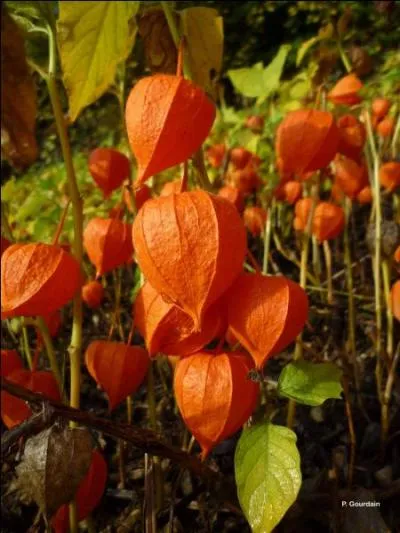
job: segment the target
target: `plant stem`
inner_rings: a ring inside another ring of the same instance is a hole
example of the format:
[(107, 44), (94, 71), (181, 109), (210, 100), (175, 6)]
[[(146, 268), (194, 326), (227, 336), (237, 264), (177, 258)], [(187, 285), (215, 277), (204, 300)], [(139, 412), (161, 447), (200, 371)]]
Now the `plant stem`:
[(24, 325), (22, 326), (23, 340), (24, 350), (30, 370), (32, 370), (32, 358), (28, 335), (27, 327)]
[[(67, 127), (65, 122), (59, 93), (56, 78), (57, 50), (55, 27), (48, 25), (49, 39), (49, 71), (47, 81), (48, 88), (65, 165), (68, 185), (69, 195), (72, 204), (74, 227), (74, 238), (73, 249), (74, 255), (79, 264), (82, 265), (83, 249), (83, 223), (82, 200), (80, 196), (74, 169), (71, 149), (68, 136)], [(81, 359), (82, 337), (82, 308), (81, 291), (78, 291), (74, 298), (73, 305), (73, 319), (71, 340), (69, 348), (71, 380), (70, 397), (70, 404), (72, 407), (79, 408), (80, 401)]]
[(329, 241), (323, 241), (323, 248), (325, 260), (327, 275), (327, 291), (328, 289), (327, 300), (328, 304), (333, 305), (333, 291), (332, 268), (332, 256), (330, 248)]
[(394, 132), (391, 145), (391, 152), (392, 158), (395, 158), (397, 154), (399, 137), (400, 133), (400, 114), (399, 112), (398, 116), (395, 129)]
[(54, 349), (51, 337), (46, 323), (42, 317), (37, 317), (36, 322), (41, 334), (45, 346), (51, 369), (58, 384), (61, 396), (65, 401), (65, 394), (61, 374), (60, 370)]
[(350, 61), (342, 45), (342, 43), (340, 39), (338, 39), (337, 42), (337, 46), (342, 62), (348, 74), (352, 71), (352, 66)]
[(382, 264), (383, 283), (385, 298), (386, 305), (387, 327), (387, 354), (390, 361), (393, 357), (393, 352), (394, 348), (393, 343), (393, 315), (391, 303), (390, 288), (390, 263), (388, 259), (385, 259)]
[[(174, 14), (169, 5), (167, 1), (161, 1), (161, 5), (165, 15), (172, 38), (177, 49), (179, 52), (179, 48), (181, 40), (181, 36), (174, 17)], [(187, 55), (183, 52), (183, 69), (185, 77), (191, 80), (192, 76), (190, 65)]]
[[(156, 406), (155, 393), (154, 370), (154, 363), (152, 360), (147, 375), (147, 394), (150, 425), (153, 431), (157, 431), (157, 421)], [(156, 455), (154, 459), (156, 504), (157, 509), (161, 509), (163, 502), (163, 483), (161, 465), (158, 457)]]
[(272, 232), (272, 221), (274, 212), (275, 204), (275, 199), (273, 198), (270, 206), (267, 212), (267, 217), (265, 229), (264, 234), (264, 247), (263, 262), (263, 266), (262, 271), (264, 275), (268, 275), (268, 262), (271, 242)]

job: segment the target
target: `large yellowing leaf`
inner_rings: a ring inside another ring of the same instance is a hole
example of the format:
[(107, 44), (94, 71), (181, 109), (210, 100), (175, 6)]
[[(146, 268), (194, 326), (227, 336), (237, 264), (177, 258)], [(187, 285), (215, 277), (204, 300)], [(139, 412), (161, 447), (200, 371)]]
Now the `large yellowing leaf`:
[(244, 430), (239, 440), (235, 454), (235, 476), (239, 501), (243, 511), (254, 533), (270, 533), (281, 520), (286, 512), (296, 499), (301, 485), (300, 456), (296, 444), (296, 434), (285, 427), (267, 423), (263, 423)]
[(73, 122), (82, 110), (100, 97), (114, 81), (118, 63), (125, 59), (133, 44), (136, 33), (136, 25), (133, 19), (137, 12), (140, 2), (120, 1), (87, 1), (83, 2), (69, 1), (60, 1), (60, 15), (57, 25), (57, 29), (64, 83), (66, 87), (69, 99), (69, 112), (70, 118)]
[(194, 82), (202, 87), (212, 96), (216, 97), (216, 87), (214, 80), (219, 74), (222, 68), (223, 50), (223, 19), (215, 9), (204, 7), (192, 7), (180, 11), (182, 32), (186, 40), (192, 76)]
[(2, 5), (1, 30), (2, 35), (1, 52), (2, 73), (1, 78), (1, 145), (2, 153), (7, 160), (16, 167), (23, 168), (28, 166), (36, 160), (38, 153), (38, 149), (35, 136), (36, 107), (36, 94), (34, 82), (29, 71), (25, 56), (24, 40), (16, 24)]

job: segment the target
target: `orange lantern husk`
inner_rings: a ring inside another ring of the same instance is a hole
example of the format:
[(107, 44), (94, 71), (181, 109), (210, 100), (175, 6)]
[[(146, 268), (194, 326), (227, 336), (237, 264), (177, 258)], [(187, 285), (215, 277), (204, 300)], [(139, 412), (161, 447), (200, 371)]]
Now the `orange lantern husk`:
[[(52, 372), (44, 371), (31, 371), (24, 369), (17, 369), (6, 376), (8, 380), (31, 391), (42, 394), (49, 399), (57, 401), (61, 401), (60, 391), (56, 380)], [(5, 426), (9, 429), (21, 423), (32, 415), (32, 411), (26, 402), (2, 390), (1, 395), (1, 416)]]
[(368, 186), (368, 176), (366, 167), (357, 163), (352, 159), (343, 156), (335, 158), (335, 165), (334, 170), (335, 182), (340, 188), (350, 199), (354, 200), (358, 194), (364, 187)]
[(182, 180), (179, 179), (168, 182), (166, 182), (163, 186), (160, 191), (159, 196), (163, 197), (168, 196), (173, 194), (177, 194), (181, 192), (181, 181)]
[(128, 158), (123, 154), (117, 150), (110, 148), (98, 148), (91, 152), (89, 159), (89, 171), (97, 185), (103, 192), (105, 198), (109, 197), (112, 192), (121, 186), (125, 179), (129, 178), (130, 174), (130, 163)]
[(206, 150), (205, 155), (206, 159), (210, 165), (214, 168), (220, 168), (223, 162), (226, 152), (226, 148), (224, 144), (216, 144), (211, 146)]
[(134, 393), (143, 381), (149, 368), (150, 360), (146, 350), (140, 347), (127, 345), (119, 342), (103, 341), (94, 341), (89, 344), (85, 354), (85, 363), (90, 374), (97, 383), (103, 388), (106, 393), (108, 398), (110, 412), (130, 395)]
[(295, 207), (294, 228), (295, 226), (296, 231), (304, 231), (307, 226), (308, 219), (312, 206), (312, 199), (308, 197), (300, 199), (296, 202)]
[[(151, 198), (151, 188), (144, 184), (136, 189), (132, 194), (134, 194), (136, 211), (138, 211), (147, 200)], [(129, 211), (133, 213), (131, 194), (129, 190), (125, 188), (124, 195), (124, 201)]]
[(17, 370), (23, 369), (23, 363), (21, 358), (16, 350), (1, 350), (1, 357), (0, 376), (6, 377), (14, 371)]
[(253, 154), (248, 150), (242, 147), (235, 147), (230, 152), (230, 162), (237, 170), (245, 168), (251, 161)]
[(2, 318), (9, 318), (17, 316), (44, 316), (49, 315), (69, 302), (80, 288), (82, 281), (80, 266), (76, 260), (59, 246), (39, 243), (34, 244), (16, 244), (9, 247), (4, 253), (1, 260), (1, 310)]
[(253, 237), (257, 237), (264, 233), (266, 223), (267, 219), (267, 213), (265, 209), (261, 207), (253, 206), (249, 206), (244, 210), (243, 217), (245, 226)]
[(383, 138), (387, 138), (391, 136), (394, 130), (395, 126), (395, 121), (393, 117), (389, 116), (387, 116), (377, 123), (376, 128), (377, 133)]
[(345, 226), (345, 217), (344, 210), (338, 205), (328, 202), (320, 202), (315, 208), (312, 226), (312, 232), (319, 242), (333, 239), (342, 233)]
[(303, 187), (301, 183), (297, 181), (291, 180), (290, 181), (286, 181), (280, 184), (276, 189), (274, 193), (275, 197), (280, 201), (284, 201), (290, 205), (294, 205), (298, 201), (301, 196)]
[(90, 260), (96, 268), (96, 277), (99, 277), (108, 272), (124, 264), (130, 263), (133, 259), (133, 248), (131, 238), (131, 225), (124, 223), (117, 218), (108, 219), (94, 218), (89, 221), (84, 231), (83, 238), (83, 244)]
[(221, 188), (218, 192), (218, 196), (226, 199), (232, 203), (240, 213), (244, 210), (244, 195), (242, 191), (238, 188), (227, 185)]
[(367, 204), (371, 204), (373, 199), (372, 190), (370, 186), (366, 186), (358, 193), (357, 198), (358, 203), (362, 204), (363, 205)]
[(154, 356), (160, 353), (168, 355), (184, 356), (200, 350), (218, 336), (223, 318), (223, 310), (217, 301), (206, 311), (200, 331), (194, 331), (194, 323), (190, 316), (174, 305), (163, 300), (161, 295), (146, 281), (136, 296), (134, 307), (134, 322), (138, 330), (144, 339), (150, 356)]
[(398, 280), (392, 285), (390, 293), (390, 299), (391, 309), (394, 316), (399, 322), (400, 320), (400, 280)]
[(82, 288), (82, 299), (89, 308), (94, 309), (100, 307), (104, 297), (104, 289), (102, 285), (99, 281), (94, 280), (85, 284)]
[(174, 390), (177, 404), (185, 423), (202, 448), (202, 459), (206, 457), (213, 447), (239, 430), (255, 409), (259, 393), (259, 384), (248, 379), (248, 373), (254, 366), (250, 358), (245, 354), (239, 352), (217, 353), (202, 351), (184, 358), (177, 363), (174, 376)]
[(366, 131), (364, 126), (355, 116), (348, 114), (339, 118), (337, 122), (339, 133), (339, 139), (338, 152), (352, 159), (359, 160), (361, 153), (362, 153), (366, 138)]
[(228, 313), (228, 324), (233, 334), (250, 354), (255, 362), (257, 369), (262, 369), (268, 359), (281, 351), (294, 341), (305, 325), (308, 315), (308, 299), (304, 290), (297, 284), (284, 276), (265, 276), (257, 273), (255, 274), (241, 274), (229, 290), (225, 296)]
[(199, 149), (209, 133), (215, 118), (216, 112), (215, 106), (203, 90), (189, 81), (180, 76), (157, 74), (142, 79), (133, 87), (127, 100), (125, 117), (130, 146), (138, 162), (136, 184), (140, 185), (153, 175), (185, 161)]
[(173, 303), (179, 307), (193, 319), (196, 331), (200, 331), (204, 313), (208, 307), (218, 299), (233, 282), (242, 269), (246, 248), (246, 235), (244, 226), (236, 209), (229, 201), (201, 190), (197, 190), (154, 199), (147, 201), (138, 214), (133, 225), (133, 239), (138, 263), (146, 279), (168, 303)]
[(340, 79), (333, 88), (328, 94), (328, 99), (335, 104), (347, 105), (350, 106), (355, 105), (361, 102), (362, 100), (358, 93), (362, 89), (363, 85), (359, 78), (354, 74), (348, 74)]
[(262, 185), (262, 181), (255, 168), (253, 163), (249, 163), (245, 168), (231, 171), (227, 173), (225, 181), (226, 185), (233, 187), (240, 190), (244, 196), (246, 196), (258, 190)]
[(396, 161), (393, 161), (382, 164), (379, 171), (379, 177), (380, 183), (387, 191), (392, 192), (400, 187), (400, 163)]
[[(99, 450), (92, 451), (92, 460), (88, 471), (84, 478), (81, 482), (77, 491), (75, 499), (77, 510), (77, 517), (79, 522), (85, 519), (98, 505), (103, 495), (106, 485), (108, 473), (107, 464)], [(68, 533), (69, 529), (69, 507), (67, 504), (60, 507), (51, 520), (51, 524), (56, 533)]]
[(339, 140), (339, 133), (333, 115), (328, 112), (310, 109), (301, 109), (288, 113), (278, 127), (276, 139), (276, 151), (281, 168), (288, 174), (295, 174), (300, 177), (325, 167), (331, 162), (337, 151)]
[(372, 112), (373, 116), (379, 119), (380, 120), (384, 118), (387, 114), (391, 106), (391, 101), (386, 98), (377, 98), (373, 100), (371, 107)]

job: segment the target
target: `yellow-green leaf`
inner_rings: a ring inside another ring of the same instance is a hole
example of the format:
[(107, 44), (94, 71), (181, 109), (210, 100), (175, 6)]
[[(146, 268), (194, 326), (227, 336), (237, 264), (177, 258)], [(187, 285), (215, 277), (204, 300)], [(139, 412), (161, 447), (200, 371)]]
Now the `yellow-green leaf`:
[(296, 66), (298, 67), (301, 63), (303, 59), (312, 46), (321, 40), (319, 36), (315, 36), (302, 43), (298, 50), (296, 60)]
[(66, 87), (69, 99), (69, 115), (73, 122), (85, 107), (96, 101), (109, 87), (114, 81), (118, 63), (126, 58), (133, 44), (136, 33), (136, 25), (133, 19), (137, 12), (140, 2), (90, 1), (85, 2), (64, 1), (59, 2), (60, 10), (60, 17), (57, 23), (57, 29), (64, 83)]
[(215, 9), (204, 7), (192, 7), (180, 11), (181, 21), (181, 30), (186, 39), (190, 65), (193, 81), (203, 88), (214, 97), (216, 97), (216, 87), (214, 80), (219, 74), (222, 68), (223, 50), (223, 20)]
[(301, 485), (300, 455), (296, 445), (296, 436), (294, 432), (285, 427), (267, 423), (263, 423), (244, 430), (239, 440), (235, 454), (235, 477), (240, 505), (254, 533), (270, 533), (281, 520), (286, 512), (296, 499)]

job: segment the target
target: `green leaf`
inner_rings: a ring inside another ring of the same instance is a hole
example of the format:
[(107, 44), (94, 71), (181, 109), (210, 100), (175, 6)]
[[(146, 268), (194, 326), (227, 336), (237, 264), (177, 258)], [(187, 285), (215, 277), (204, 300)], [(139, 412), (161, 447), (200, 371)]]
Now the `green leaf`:
[(138, 10), (139, 2), (91, 1), (83, 2), (63, 1), (59, 2), (60, 10), (60, 17), (57, 23), (57, 29), (64, 83), (66, 87), (69, 99), (69, 114), (72, 121), (77, 118), (82, 109), (94, 102), (105, 92), (114, 81), (118, 64), (126, 58), (133, 44), (136, 33), (136, 24), (132, 21)]
[[(218, 11), (212, 8), (202, 7), (192, 7), (180, 11), (182, 33), (186, 37), (190, 66), (194, 82), (203, 88), (210, 94), (215, 97), (217, 96), (217, 89), (214, 78), (219, 76), (222, 67), (223, 53), (223, 18), (218, 15)], [(212, 71), (214, 75), (211, 76)]]
[(283, 70), (286, 59), (291, 47), (290, 45), (282, 45), (274, 58), (264, 70), (263, 72), (264, 88), (264, 93), (259, 96), (267, 97), (273, 92), (278, 89), (280, 80)]
[(240, 505), (254, 533), (270, 533), (280, 521), (288, 509), (296, 500), (301, 484), (300, 456), (296, 444), (296, 434), (286, 427), (265, 423), (251, 427), (244, 431), (239, 440), (235, 454), (235, 475)]
[(341, 381), (342, 372), (337, 366), (332, 363), (323, 363), (317, 364), (304, 361), (299, 361), (288, 364), (281, 373), (278, 384), (278, 393), (282, 396), (293, 399), (302, 404), (313, 406), (321, 405), (328, 398), (341, 399), (342, 386)]
[(260, 62), (249, 68), (231, 69), (227, 73), (236, 90), (244, 96), (249, 97), (259, 97), (262, 95), (264, 86), (263, 69), (263, 64)]
[(299, 48), (297, 54), (296, 61), (296, 65), (298, 68), (307, 53), (310, 49), (315, 44), (321, 40), (319, 36), (315, 36), (306, 41), (303, 42)]

